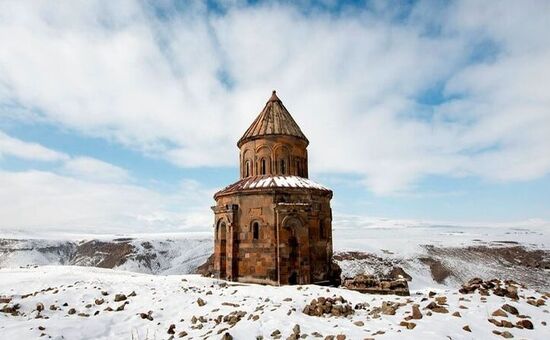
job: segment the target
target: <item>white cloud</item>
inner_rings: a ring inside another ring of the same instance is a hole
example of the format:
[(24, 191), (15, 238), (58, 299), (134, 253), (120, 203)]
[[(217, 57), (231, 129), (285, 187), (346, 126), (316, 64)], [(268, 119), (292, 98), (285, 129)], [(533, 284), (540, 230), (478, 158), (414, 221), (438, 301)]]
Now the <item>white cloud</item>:
[(53, 167), (58, 171), (70, 176), (86, 180), (110, 182), (125, 182), (131, 178), (127, 170), (109, 163), (90, 157), (82, 156), (72, 157), (64, 153), (45, 147), (41, 144), (24, 141), (10, 136), (0, 130), (0, 156), (7, 155), (26, 160), (36, 161), (55, 162), (60, 163), (60, 168)]
[[(130, 184), (96, 182), (40, 171), (8, 172), (0, 171), (0, 217), (0, 229), (5, 230), (15, 230), (38, 231), (44, 228), (75, 233), (84, 232), (94, 233), (171, 231), (196, 230), (203, 230), (212, 224), (210, 212), (208, 208), (212, 200), (211, 191), (185, 181), (177, 191), (170, 193), (164, 193)], [(202, 207), (199, 211), (196, 206)]]
[(92, 233), (134, 232), (207, 230), (208, 226), (212, 224), (210, 207), (213, 201), (214, 190), (205, 188), (198, 182), (191, 180), (184, 180), (176, 186), (164, 191), (146, 187), (147, 183), (140, 183), (133, 179), (127, 170), (109, 163), (86, 156), (73, 157), (47, 148), (39, 144), (31, 143), (11, 137), (0, 131), (0, 154), (7, 154), (28, 160), (58, 161), (50, 166), (50, 171), (27, 170), (17, 172), (0, 170), (0, 230), (13, 230), (36, 231), (43, 229), (77, 233), (86, 232)]
[(80, 179), (87, 179), (99, 181), (116, 182), (123, 182), (129, 179), (129, 175), (126, 170), (103, 161), (88, 157), (76, 157), (65, 162), (62, 171)]
[[(237, 161), (235, 142), (259, 111), (275, 87), (311, 141), (310, 152), (313, 171), (359, 174), (369, 189), (382, 194), (413, 189), (418, 180), (430, 174), (449, 176), (477, 176), (493, 180), (529, 180), (550, 172), (550, 94), (545, 83), (550, 75), (549, 4), (541, 1), (504, 1), (488, 4), (477, 1), (462, 1), (439, 7), (427, 1), (416, 4), (407, 22), (395, 21), (393, 9), (378, 5), (376, 12), (304, 15), (288, 4), (228, 7), (227, 15), (207, 16), (201, 4), (159, 20), (153, 16), (150, 8), (135, 2), (72, 2), (63, 4), (4, 1), (0, 5), (0, 102), (14, 102), (43, 113), (41, 118), (79, 132), (108, 138), (153, 156), (164, 157), (181, 166), (207, 166), (234, 165)], [(424, 92), (440, 85), (447, 100), (432, 108), (417, 100)], [(470, 56), (487, 53), (486, 48), (494, 49), (491, 56), (471, 65)], [(5, 108), (0, 117), (11, 115)]]
[(33, 160), (49, 162), (66, 160), (70, 157), (65, 154), (45, 147), (39, 144), (26, 142), (15, 138), (13, 138), (0, 131), (0, 158), (5, 155), (29, 160)]

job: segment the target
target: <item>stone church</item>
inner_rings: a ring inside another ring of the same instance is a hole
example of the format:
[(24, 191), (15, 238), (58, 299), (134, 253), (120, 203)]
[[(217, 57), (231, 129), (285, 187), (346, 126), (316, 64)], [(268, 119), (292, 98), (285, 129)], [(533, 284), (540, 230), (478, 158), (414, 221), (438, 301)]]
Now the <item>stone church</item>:
[(274, 91), (272, 95), (261, 112), (237, 143), (240, 150), (240, 180), (214, 194), (216, 204), (212, 209), (215, 215), (215, 226), (214, 273), (216, 277), (233, 281), (280, 285), (293, 284), (328, 283), (331, 278), (332, 250), (332, 214), (330, 204), (333, 192), (308, 178), (308, 160), (307, 147), (310, 143)]

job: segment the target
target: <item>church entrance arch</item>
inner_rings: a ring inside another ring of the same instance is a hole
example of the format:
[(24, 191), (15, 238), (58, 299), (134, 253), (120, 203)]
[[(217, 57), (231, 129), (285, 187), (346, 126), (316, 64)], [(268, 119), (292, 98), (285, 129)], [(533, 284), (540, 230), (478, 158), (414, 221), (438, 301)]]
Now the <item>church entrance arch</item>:
[(287, 272), (288, 284), (301, 284), (302, 280), (301, 276), (303, 275), (301, 265), (302, 260), (305, 255), (300, 246), (300, 240), (304, 240), (304, 237), (307, 237), (303, 224), (299, 218), (291, 216), (289, 216), (283, 220), (283, 226), (288, 235), (287, 248)]

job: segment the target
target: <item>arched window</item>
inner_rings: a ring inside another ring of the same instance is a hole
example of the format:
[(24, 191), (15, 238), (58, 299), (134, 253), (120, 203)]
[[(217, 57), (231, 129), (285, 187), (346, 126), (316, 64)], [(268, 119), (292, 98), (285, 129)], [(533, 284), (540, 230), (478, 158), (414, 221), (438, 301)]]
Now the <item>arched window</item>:
[(319, 238), (321, 239), (325, 239), (325, 230), (324, 221), (322, 220), (320, 220), (319, 227)]
[(245, 163), (245, 177), (249, 177), (250, 175), (250, 161), (247, 160)]
[(224, 221), (220, 219), (220, 220), (218, 223), (217, 229), (216, 232), (216, 236), (219, 240), (224, 241), (226, 240), (226, 226), (225, 222), (222, 222)]
[(258, 222), (254, 222), (252, 226), (252, 231), (254, 241), (259, 239), (259, 224)]
[(267, 168), (266, 160), (264, 157), (261, 161), (260, 169), (261, 173), (259, 174), (264, 175), (266, 174), (266, 166)]
[(280, 170), (281, 174), (285, 175), (286, 173), (286, 161), (283, 159), (281, 159), (280, 162)]
[(300, 161), (298, 160), (296, 160), (296, 170), (297, 176), (303, 177), (302, 174)]

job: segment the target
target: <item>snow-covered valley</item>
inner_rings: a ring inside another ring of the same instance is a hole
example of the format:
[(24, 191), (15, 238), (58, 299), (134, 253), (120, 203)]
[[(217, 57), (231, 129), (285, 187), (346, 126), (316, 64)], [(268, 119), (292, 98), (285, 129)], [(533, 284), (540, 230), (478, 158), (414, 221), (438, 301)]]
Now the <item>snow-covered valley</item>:
[[(358, 225), (354, 227), (341, 227), (334, 230), (335, 258), (343, 270), (343, 277), (361, 273), (386, 274), (395, 267), (402, 268), (410, 277), (411, 296), (367, 295), (341, 288), (329, 288), (310, 285), (279, 287), (230, 283), (193, 274), (211, 255), (212, 241), (208, 233), (188, 234), (104, 235), (0, 234), (0, 334), (6, 339), (30, 339), (42, 336), (57, 339), (124, 339), (221, 338), (227, 332), (235, 339), (318, 337), (344, 336), (348, 339), (380, 338), (385, 339), (487, 339), (504, 336), (527, 339), (550, 339), (549, 296), (549, 238), (546, 228), (538, 226), (506, 227), (399, 225)], [(458, 287), (473, 277), (516, 281), (528, 288), (519, 288), (517, 300), (491, 294), (459, 294)], [(351, 307), (359, 307), (349, 316), (310, 316), (301, 312), (313, 299), (338, 297), (342, 296)], [(520, 313), (496, 317), (491, 315), (505, 303), (516, 307)], [(411, 319), (416, 303), (422, 315), (422, 319)], [(434, 311), (432, 302), (448, 311), (441, 313)], [(126, 299), (114, 302), (116, 294), (126, 294)], [(530, 320), (534, 329), (521, 326), (529, 322), (519, 320)], [(396, 311), (385, 313), (380, 311), (389, 306)]]
[(20, 267), (40, 265), (70, 265), (108, 268), (143, 273), (168, 275), (193, 273), (197, 267), (204, 263), (210, 255), (212, 250), (212, 239), (203, 236), (196, 238), (185, 235), (180, 235), (175, 238), (167, 237), (158, 238), (154, 235), (125, 237), (113, 236), (103, 236), (99, 237), (95, 236), (88, 237), (77, 236), (73, 239), (65, 239), (64, 235), (60, 239), (28, 238), (8, 238), (0, 239), (0, 268), (7, 267)]

